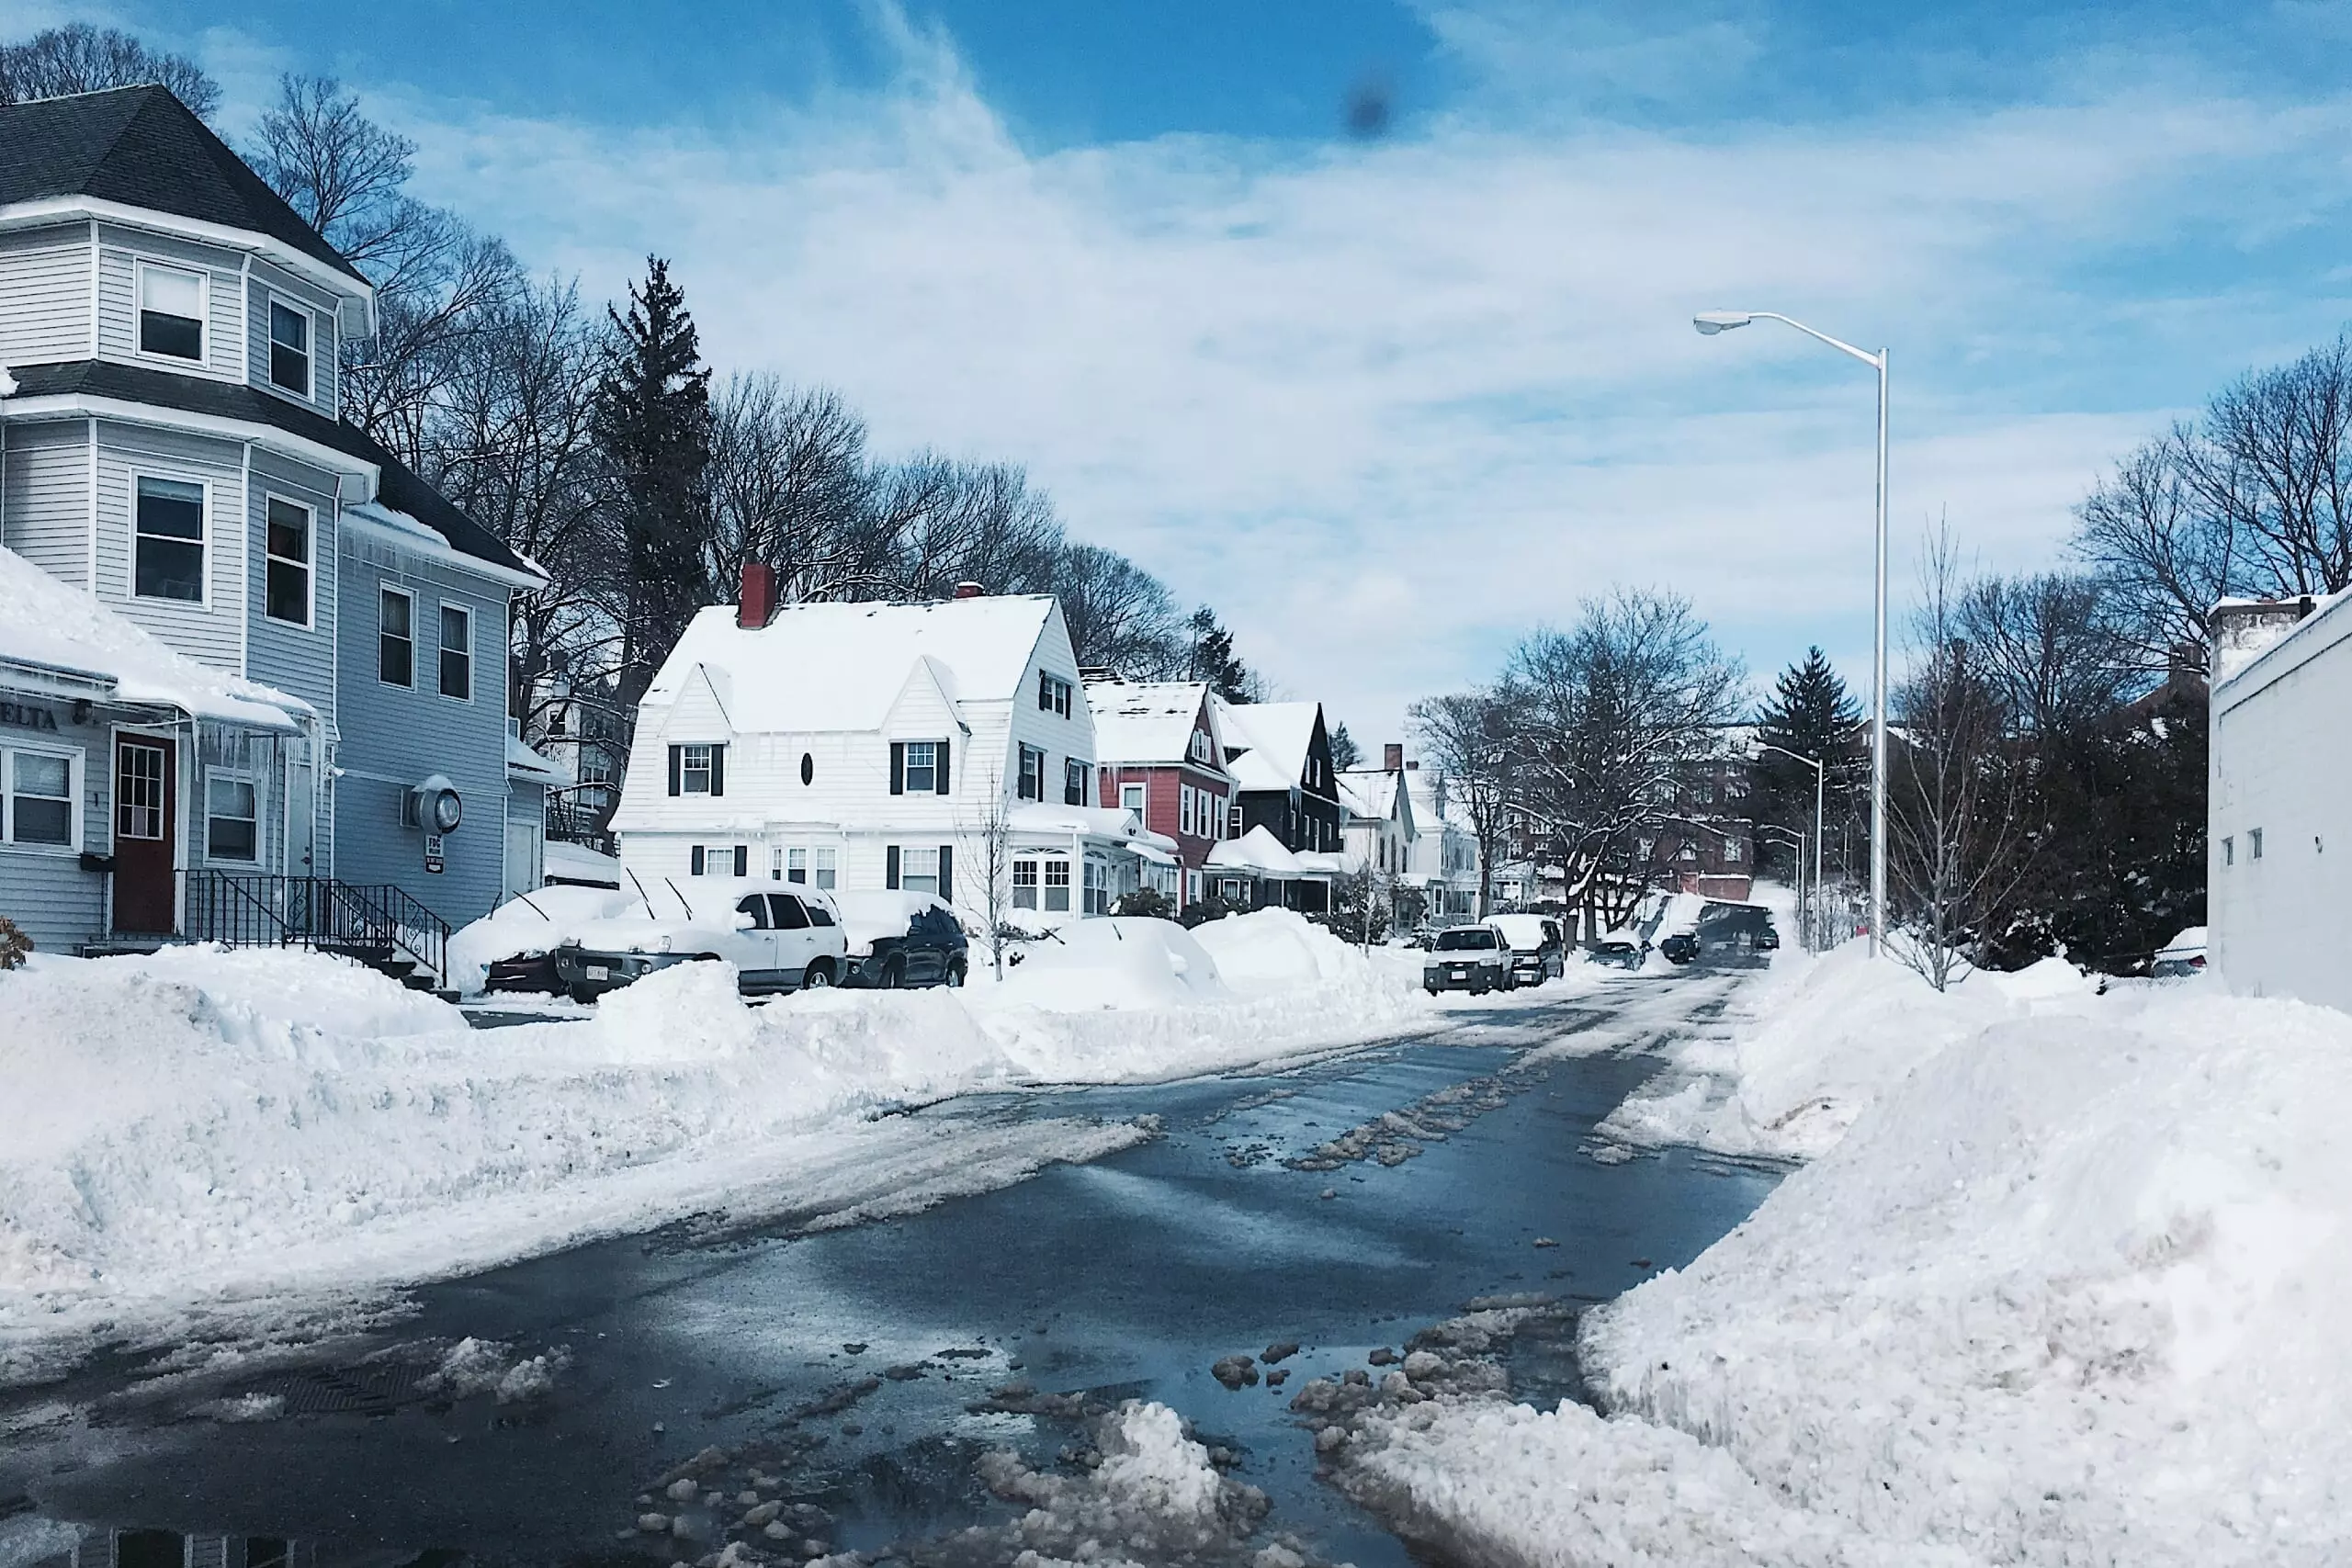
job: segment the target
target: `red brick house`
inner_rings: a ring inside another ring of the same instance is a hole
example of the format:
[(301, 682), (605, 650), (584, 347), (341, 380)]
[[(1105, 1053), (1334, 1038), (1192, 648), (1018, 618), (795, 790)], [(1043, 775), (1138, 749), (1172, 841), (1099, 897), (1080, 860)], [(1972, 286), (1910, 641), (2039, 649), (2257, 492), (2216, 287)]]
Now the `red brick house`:
[(1131, 682), (1089, 673), (1085, 687), (1093, 720), (1100, 804), (1137, 812), (1145, 829), (1175, 840), (1181, 863), (1180, 908), (1203, 897), (1202, 867), (1210, 851), (1227, 835), (1232, 820), (1234, 781), (1224, 762), (1225, 752), (1205, 682)]

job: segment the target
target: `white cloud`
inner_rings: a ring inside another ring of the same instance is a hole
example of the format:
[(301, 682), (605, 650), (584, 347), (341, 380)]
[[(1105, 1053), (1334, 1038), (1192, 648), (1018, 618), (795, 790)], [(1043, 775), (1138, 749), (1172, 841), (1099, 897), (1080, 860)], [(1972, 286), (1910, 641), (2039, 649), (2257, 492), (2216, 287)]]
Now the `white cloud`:
[[(1671, 582), (1765, 665), (1816, 642), (1850, 656), (1868, 636), (1871, 394), (1868, 373), (1777, 328), (1703, 341), (1688, 329), (1691, 310), (1722, 304), (1785, 310), (1865, 343), (1894, 341), (1896, 581), (1922, 518), (1943, 510), (1994, 565), (2052, 559), (2072, 502), (2106, 460), (2244, 355), (2249, 336), (2309, 333), (2298, 302), (2248, 304), (2195, 275), (2120, 291), (2082, 276), (2190, 239), (2245, 247), (2342, 216), (2314, 194), (2346, 128), (2343, 104), (2279, 107), (2166, 94), (1705, 138), (1583, 124), (1533, 133), (1458, 115), (1373, 147), (1306, 147), (1189, 136), (1032, 155), (981, 98), (947, 42), (884, 17), (905, 64), (890, 90), (777, 107), (718, 132), (526, 119), (386, 89), (373, 101), (423, 145), (423, 191), (511, 238), (524, 255), (616, 293), (650, 250), (673, 257), (714, 364), (834, 384), (867, 413), (885, 449), (925, 445), (1025, 461), (1083, 536), (1115, 546), (1228, 617), (1246, 654), (1295, 694), (1321, 696), (1366, 741), (1393, 736), (1410, 698), (1484, 676), (1516, 633), (1613, 581)], [(2079, 357), (2091, 332), (2118, 361), (2105, 373)], [(2137, 334), (2161, 299), (2162, 351)]]

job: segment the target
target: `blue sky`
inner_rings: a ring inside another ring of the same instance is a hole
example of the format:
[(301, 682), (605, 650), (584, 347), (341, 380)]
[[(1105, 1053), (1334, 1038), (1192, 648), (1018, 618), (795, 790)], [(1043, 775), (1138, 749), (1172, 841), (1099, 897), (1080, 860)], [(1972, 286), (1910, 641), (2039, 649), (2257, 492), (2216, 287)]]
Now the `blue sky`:
[[(617, 290), (649, 249), (673, 256), (717, 365), (834, 384), (867, 413), (884, 451), (932, 446), (1026, 462), (1080, 534), (1115, 546), (1229, 618), (1249, 655), (1291, 694), (1320, 696), (1366, 742), (1395, 736), (1410, 698), (1487, 676), (1515, 636), (1616, 582), (1678, 587), (1763, 677), (1817, 641), (1854, 674), (1868, 669), (1871, 400), (1867, 372), (1774, 327), (1701, 340), (1687, 319), (1707, 307), (1776, 309), (1892, 355), (1897, 590), (1927, 521), (1945, 516), (1984, 566), (2020, 570), (2063, 559), (2070, 507), (2110, 460), (2237, 374), (2335, 333), (2349, 315), (2352, 12), (2338, 5), (2231, 6), (1538, 5), (1530, 0), (973, 1), (774, 5), (448, 4), (0, 0), (8, 33), (74, 15), (117, 22), (202, 58), (249, 118), (281, 69), (337, 72), (422, 147), (417, 187), (599, 295)], [(1381, 139), (1348, 138), (1344, 104), (1376, 83), (1396, 109)]]

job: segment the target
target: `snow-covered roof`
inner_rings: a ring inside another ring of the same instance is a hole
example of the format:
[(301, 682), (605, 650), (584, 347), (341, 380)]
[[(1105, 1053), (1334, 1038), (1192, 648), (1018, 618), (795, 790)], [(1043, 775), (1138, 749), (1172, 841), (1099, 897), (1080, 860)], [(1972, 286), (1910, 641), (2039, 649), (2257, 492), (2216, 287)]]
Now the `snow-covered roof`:
[(505, 760), (509, 778), (552, 786), (568, 786), (577, 782), (571, 769), (540, 753), (518, 738), (509, 733), (505, 742)]
[(1113, 807), (1092, 807), (1030, 802), (1012, 807), (1007, 814), (1007, 825), (1012, 832), (1032, 834), (1070, 834), (1143, 845), (1173, 852), (1177, 846), (1174, 840), (1144, 828), (1136, 812)]
[(314, 710), (300, 698), (191, 660), (90, 595), (58, 580), (12, 550), (0, 547), (0, 662), (15, 662), (90, 683), (94, 699), (168, 706), (198, 717), (258, 728), (293, 731), (299, 719), (314, 717)]
[(1191, 736), (1208, 689), (1204, 682), (1108, 682), (1091, 683), (1086, 689), (1094, 728), (1096, 761), (1105, 765), (1173, 763), (1187, 761)]
[(1365, 818), (1385, 818), (1396, 811), (1401, 770), (1361, 769), (1339, 773), (1336, 777), (1340, 804), (1350, 814)]
[(707, 672), (735, 733), (809, 733), (878, 729), (921, 662), (928, 662), (950, 702), (1005, 700), (1020, 696), (1030, 677), (1032, 654), (1059, 611), (1051, 595), (987, 596), (922, 604), (810, 604), (782, 606), (766, 627), (742, 629), (730, 604), (700, 610), (671, 654), (643, 700), (648, 706), (667, 705), (688, 690), (697, 669)]
[(1317, 722), (1321, 710), (1316, 702), (1238, 705), (1218, 702), (1215, 715), (1226, 750), (1248, 748), (1229, 763), (1229, 770), (1242, 790), (1288, 790), (1300, 784)]
[(1296, 877), (1304, 873), (1299, 858), (1291, 852), (1261, 823), (1238, 839), (1221, 840), (1207, 854), (1204, 863), (1210, 868), (1244, 871), (1278, 877)]

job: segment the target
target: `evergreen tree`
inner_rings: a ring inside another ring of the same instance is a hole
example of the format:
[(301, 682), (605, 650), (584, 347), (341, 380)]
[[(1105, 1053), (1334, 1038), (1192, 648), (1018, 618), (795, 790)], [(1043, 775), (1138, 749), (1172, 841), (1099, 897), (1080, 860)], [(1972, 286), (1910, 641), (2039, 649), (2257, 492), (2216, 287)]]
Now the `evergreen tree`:
[(1193, 642), (1188, 678), (1205, 682), (1225, 700), (1238, 704), (1253, 701), (1254, 678), (1234, 653), (1231, 633), (1220, 626), (1211, 609), (1204, 605), (1196, 610), (1188, 624)]
[[(1858, 773), (1850, 757), (1853, 733), (1863, 715), (1819, 647), (1813, 647), (1803, 660), (1792, 664), (1777, 680), (1774, 694), (1758, 719), (1758, 739), (1804, 757), (1827, 760), (1825, 824), (1828, 840), (1824, 860), (1834, 874), (1840, 858), (1838, 827), (1856, 807), (1856, 783), (1866, 776), (1866, 760)], [(1786, 756), (1759, 749), (1753, 769), (1755, 818), (1789, 827), (1810, 836), (1814, 832), (1815, 774), (1813, 769)], [(1792, 866), (1794, 850), (1777, 840), (1758, 846), (1772, 863)]]
[(608, 308), (612, 333), (606, 367), (596, 391), (595, 431), (623, 491), (624, 600), (621, 698), (633, 707), (696, 609), (713, 599), (703, 550), (711, 522), (706, 482), (711, 452), (708, 371), (700, 362), (696, 329), (663, 259), (649, 255), (646, 281), (630, 288), (631, 307), (625, 317)]
[(1360, 749), (1350, 734), (1343, 721), (1335, 721), (1329, 728), (1327, 736), (1333, 767), (1336, 772), (1348, 772), (1357, 768), (1363, 760)]

